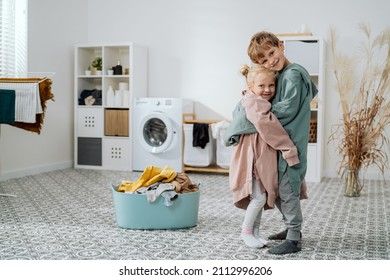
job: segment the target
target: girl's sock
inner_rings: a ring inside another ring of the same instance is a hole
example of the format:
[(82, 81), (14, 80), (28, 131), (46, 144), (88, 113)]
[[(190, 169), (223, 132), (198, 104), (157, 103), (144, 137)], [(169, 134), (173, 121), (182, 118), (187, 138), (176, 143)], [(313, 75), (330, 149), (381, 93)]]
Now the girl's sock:
[(264, 244), (258, 239), (253, 235), (253, 230), (242, 230), (241, 234), (241, 238), (248, 247), (255, 248), (260, 248), (264, 247)]
[[(244, 220), (242, 226), (241, 238), (243, 239), (246, 245), (252, 248), (261, 248), (265, 246), (261, 239), (256, 237), (254, 234), (254, 229), (258, 232), (260, 224), (262, 209), (266, 202), (266, 194), (261, 192), (260, 182), (253, 177), (252, 184), (252, 190), (251, 199), (249, 204), (246, 210)], [(267, 241), (263, 239), (263, 241)]]
[(262, 237), (259, 233), (260, 224), (262, 213), (262, 211), (260, 211), (254, 223), (253, 234), (256, 239), (257, 239), (266, 246), (267, 244), (268, 246), (269, 241)]
[(259, 234), (259, 229), (257, 229), (256, 231), (255, 229), (253, 236), (258, 240), (265, 246), (267, 246), (269, 242), (268, 240), (267, 240)]

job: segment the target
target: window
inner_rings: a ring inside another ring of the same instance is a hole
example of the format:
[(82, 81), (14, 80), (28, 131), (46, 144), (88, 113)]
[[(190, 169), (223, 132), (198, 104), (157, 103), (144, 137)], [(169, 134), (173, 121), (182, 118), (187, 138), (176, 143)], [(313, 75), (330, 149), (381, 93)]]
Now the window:
[(0, 0), (0, 77), (21, 77), (26, 75), (27, 71), (27, 0)]

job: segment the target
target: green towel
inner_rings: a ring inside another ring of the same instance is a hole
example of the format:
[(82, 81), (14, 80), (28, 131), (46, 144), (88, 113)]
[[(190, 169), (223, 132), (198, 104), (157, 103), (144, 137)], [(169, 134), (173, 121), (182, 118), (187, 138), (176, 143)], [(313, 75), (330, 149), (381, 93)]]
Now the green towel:
[(0, 89), (0, 123), (11, 124), (15, 123), (15, 90), (12, 90)]

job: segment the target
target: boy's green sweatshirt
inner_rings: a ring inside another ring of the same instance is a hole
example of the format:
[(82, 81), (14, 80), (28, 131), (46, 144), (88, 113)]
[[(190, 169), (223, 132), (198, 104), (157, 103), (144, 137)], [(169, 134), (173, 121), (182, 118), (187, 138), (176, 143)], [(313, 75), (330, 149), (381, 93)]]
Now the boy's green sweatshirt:
[(309, 74), (305, 68), (298, 64), (292, 63), (280, 72), (277, 77), (277, 89), (275, 97), (272, 103), (272, 111), (283, 126), (298, 149), (300, 163), (291, 167), (289, 167), (286, 161), (278, 151), (278, 161), (279, 183), (282, 177), (287, 168), (287, 170), (290, 182), (296, 195), (300, 195), (300, 186), (306, 175), (307, 163), (307, 151), (310, 128), (310, 119), (311, 115), (310, 102), (316, 95), (318, 91), (316, 86), (310, 78)]

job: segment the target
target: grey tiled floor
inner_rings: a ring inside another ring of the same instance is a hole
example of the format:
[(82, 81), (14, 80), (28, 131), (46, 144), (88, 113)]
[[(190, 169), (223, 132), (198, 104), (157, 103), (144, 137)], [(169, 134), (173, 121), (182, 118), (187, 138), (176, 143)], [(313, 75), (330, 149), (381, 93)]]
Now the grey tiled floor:
[[(169, 230), (143, 230), (125, 229), (117, 227), (110, 183), (119, 180), (136, 180), (141, 173), (105, 171), (77, 169), (67, 169), (0, 182), (0, 193), (13, 194), (17, 197), (0, 196), (0, 259), (64, 259), (99, 259), (110, 260), (133, 259), (144, 260), (173, 259), (213, 259), (217, 260), (246, 259), (302, 259), (341, 260), (345, 259), (390, 260), (390, 182), (376, 181), (367, 181), (361, 197), (357, 198), (350, 198), (343, 196), (341, 180), (326, 178), (320, 183), (309, 184), (309, 199), (301, 202), (304, 216), (303, 241), (303, 250), (296, 254), (277, 256), (268, 254), (266, 249), (248, 249), (239, 238), (240, 227), (244, 212), (232, 206), (228, 183), (228, 175), (220, 174), (188, 173), (193, 183), (202, 183), (198, 221), (197, 226), (185, 229)], [(269, 210), (264, 212), (261, 229), (261, 233), (266, 236), (284, 229), (279, 210)], [(269, 247), (279, 243), (275, 241), (270, 243)]]

